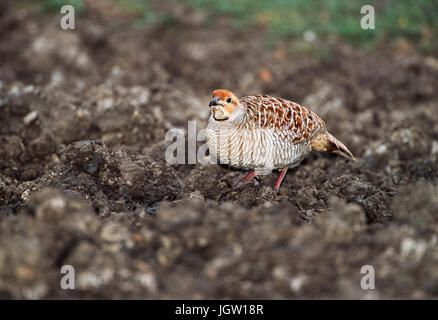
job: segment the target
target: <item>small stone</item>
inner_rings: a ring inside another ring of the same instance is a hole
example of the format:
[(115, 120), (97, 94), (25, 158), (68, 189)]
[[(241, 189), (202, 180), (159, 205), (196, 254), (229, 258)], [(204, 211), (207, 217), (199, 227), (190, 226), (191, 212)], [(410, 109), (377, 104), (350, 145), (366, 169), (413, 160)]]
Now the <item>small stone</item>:
[(23, 118), (23, 122), (27, 125), (28, 125), (34, 121), (38, 116), (38, 112), (35, 110), (30, 112)]

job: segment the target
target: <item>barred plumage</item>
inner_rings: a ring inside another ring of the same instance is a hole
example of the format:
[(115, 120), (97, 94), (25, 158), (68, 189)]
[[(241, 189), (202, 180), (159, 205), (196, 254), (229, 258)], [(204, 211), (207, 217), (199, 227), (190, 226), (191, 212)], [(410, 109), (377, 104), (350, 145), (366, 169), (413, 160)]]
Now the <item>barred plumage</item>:
[(215, 90), (213, 94), (213, 99), (210, 103), (212, 113), (207, 126), (207, 141), (209, 146), (210, 154), (221, 163), (244, 169), (254, 169), (255, 172), (240, 180), (237, 185), (263, 170), (280, 169), (281, 173), (275, 187), (277, 191), (288, 168), (298, 165), (307, 155), (312, 150), (334, 152), (354, 160), (354, 158), (350, 151), (338, 140), (327, 131), (324, 121), (311, 111), (293, 102), (279, 98), (262, 95), (247, 96), (239, 99), (231, 92), (227, 90)]

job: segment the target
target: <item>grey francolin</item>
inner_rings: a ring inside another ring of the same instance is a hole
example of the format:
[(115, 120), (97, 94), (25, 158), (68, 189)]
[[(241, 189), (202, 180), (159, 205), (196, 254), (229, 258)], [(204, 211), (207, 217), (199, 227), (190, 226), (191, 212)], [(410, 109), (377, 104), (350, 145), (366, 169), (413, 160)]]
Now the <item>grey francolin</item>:
[(221, 89), (213, 91), (213, 98), (210, 102), (211, 113), (206, 130), (206, 138), (211, 156), (222, 164), (226, 164), (237, 168), (255, 170), (235, 183), (233, 189), (254, 176), (270, 170), (281, 170), (274, 188), (277, 193), (288, 169), (296, 166), (308, 155), (311, 150), (336, 153), (350, 159), (355, 160), (353, 155), (344, 144), (327, 131), (324, 121), (313, 112), (293, 102), (279, 98), (275, 98), (265, 95), (255, 95), (243, 97), (239, 99), (230, 91)]

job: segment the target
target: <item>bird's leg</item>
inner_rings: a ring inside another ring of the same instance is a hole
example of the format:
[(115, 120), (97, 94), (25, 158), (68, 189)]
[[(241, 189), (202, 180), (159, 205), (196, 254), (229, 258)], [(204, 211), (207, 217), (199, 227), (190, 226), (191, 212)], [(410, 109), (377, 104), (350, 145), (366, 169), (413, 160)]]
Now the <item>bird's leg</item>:
[(280, 170), (280, 174), (275, 184), (274, 188), (275, 192), (277, 192), (278, 193), (280, 186), (288, 170), (288, 168), (283, 168), (285, 169)]
[(233, 190), (240, 186), (242, 184), (247, 181), (253, 177), (257, 174), (257, 171), (253, 171), (237, 181), (232, 187), (231, 190)]

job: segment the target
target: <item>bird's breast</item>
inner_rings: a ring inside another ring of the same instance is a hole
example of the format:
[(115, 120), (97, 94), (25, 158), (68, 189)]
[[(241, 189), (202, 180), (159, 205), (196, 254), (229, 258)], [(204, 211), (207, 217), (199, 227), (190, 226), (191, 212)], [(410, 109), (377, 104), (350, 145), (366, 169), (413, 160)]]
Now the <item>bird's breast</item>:
[(221, 164), (227, 164), (234, 167), (251, 169), (258, 168), (276, 169), (293, 165), (299, 159), (301, 159), (310, 152), (310, 142), (303, 142), (298, 144), (294, 144), (285, 132), (271, 128), (249, 128), (233, 126), (223, 126), (211, 120), (206, 130), (207, 141), (212, 159)]

